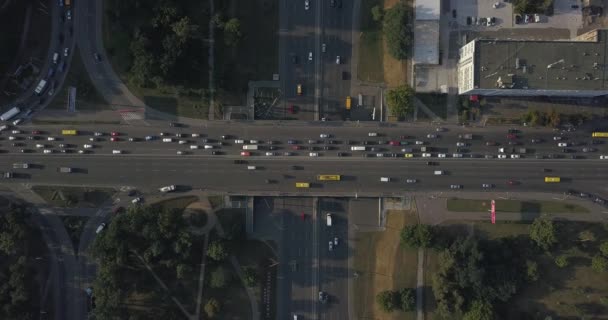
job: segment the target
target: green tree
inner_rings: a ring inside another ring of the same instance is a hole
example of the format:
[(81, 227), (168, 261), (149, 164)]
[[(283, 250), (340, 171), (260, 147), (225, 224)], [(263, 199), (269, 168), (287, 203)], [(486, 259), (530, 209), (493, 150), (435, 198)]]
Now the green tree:
[(253, 267), (248, 266), (243, 268), (245, 285), (248, 287), (253, 287), (257, 284), (258, 278), (258, 276), (255, 268)]
[(403, 3), (399, 2), (391, 8), (386, 11), (383, 21), (383, 32), (385, 36), (389, 53), (395, 58), (401, 60), (408, 58), (410, 55), (410, 49), (412, 44), (411, 19), (411, 11)]
[(468, 312), (464, 315), (463, 320), (490, 320), (494, 319), (494, 313), (491, 304), (486, 301), (476, 300), (472, 304)]
[(404, 85), (390, 90), (388, 90), (386, 98), (387, 100), (388, 107), (392, 115), (401, 119), (405, 118), (407, 114), (411, 113), (413, 109), (413, 101), (414, 93), (412, 89), (408, 86)]
[(216, 240), (209, 244), (207, 251), (207, 256), (216, 261), (221, 261), (225, 259), (228, 255), (227, 251), (223, 242), (218, 240)]
[(608, 268), (608, 259), (599, 255), (597, 255), (592, 258), (591, 265), (592, 269), (598, 272), (603, 272), (607, 270)]
[(382, 20), (384, 16), (384, 12), (383, 8), (378, 5), (376, 5), (371, 8), (372, 19), (377, 22), (383, 21)]
[(400, 309), (404, 311), (411, 311), (415, 309), (416, 299), (415, 294), (415, 290), (410, 288), (404, 288), (400, 290), (399, 295), (400, 305)]
[(213, 288), (224, 288), (227, 284), (229, 281), (229, 276), (226, 271), (223, 267), (219, 266), (210, 274), (210, 286)]
[(190, 39), (196, 36), (199, 28), (199, 26), (191, 23), (190, 19), (186, 16), (177, 21), (171, 25), (172, 30), (178, 38), (182, 43), (186, 43)]
[(537, 262), (529, 260), (526, 261), (527, 278), (528, 280), (533, 282), (538, 280), (539, 276), (538, 270), (538, 266)]
[(595, 236), (593, 232), (589, 230), (585, 230), (579, 233), (579, 240), (582, 242), (586, 242), (590, 241), (592, 242), (596, 240)]
[(568, 266), (568, 257), (565, 255), (560, 255), (555, 258), (555, 262), (558, 267), (563, 268), (567, 266)]
[(225, 40), (226, 45), (231, 46), (236, 46), (242, 36), (241, 29), (241, 24), (239, 19), (235, 18), (231, 18), (224, 24)]
[(405, 226), (402, 230), (400, 235), (401, 237), (401, 243), (408, 246), (417, 248), (421, 247), (425, 248), (430, 246), (432, 242), (433, 236), (431, 226), (423, 224), (418, 224), (416, 225)]
[(556, 231), (552, 221), (547, 218), (545, 215), (534, 220), (530, 228), (530, 237), (538, 246), (544, 250), (549, 250), (551, 246), (557, 242)]
[(177, 279), (183, 279), (189, 274), (193, 271), (191, 266), (190, 266), (186, 264), (178, 264), (176, 268), (176, 275)]
[(391, 312), (398, 308), (398, 296), (397, 292), (389, 290), (385, 290), (387, 291), (383, 291), (376, 295), (376, 301), (384, 312)]
[(608, 257), (608, 241), (605, 241), (601, 243), (599, 248), (600, 252), (603, 256)]
[(215, 318), (221, 309), (221, 307), (220, 303), (217, 299), (213, 298), (210, 298), (207, 302), (204, 307), (204, 310), (208, 318)]

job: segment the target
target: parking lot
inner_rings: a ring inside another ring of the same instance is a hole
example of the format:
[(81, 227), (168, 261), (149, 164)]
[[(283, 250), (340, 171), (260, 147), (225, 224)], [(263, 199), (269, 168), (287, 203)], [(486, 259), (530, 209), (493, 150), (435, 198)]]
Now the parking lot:
[[(479, 31), (484, 30), (497, 30), (503, 28), (549, 28), (566, 29), (570, 30), (570, 38), (575, 37), (578, 29), (582, 27), (582, 15), (580, 7), (580, 3), (576, 0), (555, 0), (554, 5), (554, 14), (551, 16), (539, 15), (539, 23), (532, 22), (524, 23), (522, 16), (522, 23), (517, 24), (511, 3), (491, 0), (451, 0), (451, 8), (455, 9), (457, 13), (457, 22), (460, 26), (465, 28)], [(487, 26), (480, 24), (475, 24), (475, 18), (488, 18), (495, 17), (495, 24), (492, 26)], [(467, 17), (471, 17), (470, 25)], [(572, 6), (579, 6), (577, 9)]]

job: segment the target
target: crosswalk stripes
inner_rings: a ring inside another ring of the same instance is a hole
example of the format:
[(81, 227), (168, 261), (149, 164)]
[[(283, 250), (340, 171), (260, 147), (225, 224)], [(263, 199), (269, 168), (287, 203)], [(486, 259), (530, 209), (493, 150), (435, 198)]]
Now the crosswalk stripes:
[(143, 120), (143, 115), (139, 113), (129, 112), (123, 112), (125, 113), (121, 113), (121, 117), (122, 117), (124, 121), (137, 120)]

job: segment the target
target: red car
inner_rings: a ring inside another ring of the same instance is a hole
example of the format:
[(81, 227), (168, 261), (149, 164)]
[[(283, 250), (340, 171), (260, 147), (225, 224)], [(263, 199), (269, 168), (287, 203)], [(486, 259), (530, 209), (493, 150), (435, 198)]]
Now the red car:
[(517, 135), (513, 133), (509, 133), (508, 135), (507, 133), (507, 138), (510, 139), (517, 139)]
[(33, 136), (34, 135), (38, 135), (41, 134), (41, 131), (37, 130), (36, 130), (32, 131)]
[(112, 142), (116, 142), (119, 141), (119, 138), (115, 137), (113, 137), (110, 139)]
[(289, 106), (288, 110), (290, 114), (294, 114), (295, 112), (295, 107), (294, 105), (290, 105), (290, 108)]
[(512, 185), (517, 185), (518, 183), (518, 182), (514, 180), (510, 180), (506, 183), (509, 185), (514, 186)]
[(394, 141), (390, 141), (389, 144), (389, 145), (394, 146), (398, 146), (400, 145), (399, 141), (392, 140)]
[(296, 150), (300, 150), (300, 146), (296, 145), (295, 145), (291, 147), (293, 148), (291, 149)]
[(486, 144), (486, 146), (496, 146), (497, 144), (496, 142), (492, 141), (488, 141), (484, 144)]
[(111, 136), (119, 136), (120, 134), (121, 133), (115, 132), (111, 132)]
[(302, 212), (301, 214), (301, 218), (304, 222), (306, 218), (306, 217), (304, 212)]
[(250, 156), (251, 154), (251, 153), (247, 151), (243, 151), (239, 154), (241, 154), (241, 156)]

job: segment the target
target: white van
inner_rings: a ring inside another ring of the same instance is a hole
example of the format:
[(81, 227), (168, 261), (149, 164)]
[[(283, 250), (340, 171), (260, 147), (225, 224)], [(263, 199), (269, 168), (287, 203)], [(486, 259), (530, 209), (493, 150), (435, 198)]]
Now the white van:
[(381, 177), (380, 180), (382, 182), (390, 182), (390, 177)]
[(351, 151), (365, 151), (366, 149), (366, 147), (364, 146), (352, 146), (351, 149)]
[(256, 166), (247, 166), (247, 169), (250, 170), (256, 170)]
[(441, 170), (436, 170), (435, 172), (434, 170), (434, 175), (442, 175), (445, 173)]
[(244, 150), (258, 150), (258, 145), (245, 145), (241, 148)]
[(333, 226), (332, 225), (332, 215), (329, 213), (327, 213), (326, 216), (326, 225), (329, 227)]

